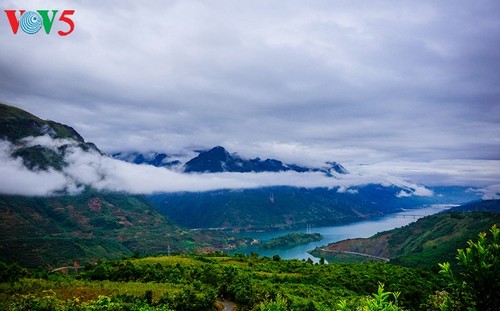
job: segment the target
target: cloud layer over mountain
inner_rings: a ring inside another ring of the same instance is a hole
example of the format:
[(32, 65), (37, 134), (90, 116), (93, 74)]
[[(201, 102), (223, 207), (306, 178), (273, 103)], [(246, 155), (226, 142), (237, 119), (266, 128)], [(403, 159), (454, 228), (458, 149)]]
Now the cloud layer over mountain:
[(322, 173), (316, 172), (301, 173), (293, 172), (267, 173), (226, 173), (204, 174), (187, 174), (147, 165), (138, 165), (125, 162), (102, 155), (91, 149), (85, 152), (75, 144), (63, 139), (53, 139), (48, 136), (24, 138), (23, 143), (27, 146), (38, 145), (57, 151), (56, 147), (66, 145), (64, 161), (68, 164), (61, 171), (53, 170), (28, 170), (21, 159), (11, 156), (17, 147), (6, 141), (0, 141), (0, 175), (7, 177), (0, 180), (0, 193), (7, 194), (34, 195), (47, 195), (64, 192), (75, 193), (82, 191), (84, 186), (92, 186), (94, 189), (146, 194), (157, 192), (204, 191), (222, 189), (240, 189), (270, 186), (325, 187), (337, 187), (339, 192), (355, 192), (355, 187), (370, 184), (396, 185), (405, 189), (399, 195), (433, 196), (432, 191), (421, 185), (422, 180), (428, 182), (431, 175), (435, 185), (445, 184), (447, 185), (460, 184), (461, 180), (468, 180), (467, 185), (480, 187), (485, 198), (498, 198), (500, 193), (499, 185), (494, 182), (500, 179), (500, 168), (486, 173), (479, 177), (469, 173), (465, 166), (470, 168), (474, 163), (454, 163), (447, 167), (443, 167), (444, 163), (427, 163), (427, 169), (407, 175), (422, 177), (417, 182), (397, 176), (404, 176), (411, 164), (402, 162), (398, 167), (380, 166), (366, 166), (355, 168), (352, 174), (329, 177)]

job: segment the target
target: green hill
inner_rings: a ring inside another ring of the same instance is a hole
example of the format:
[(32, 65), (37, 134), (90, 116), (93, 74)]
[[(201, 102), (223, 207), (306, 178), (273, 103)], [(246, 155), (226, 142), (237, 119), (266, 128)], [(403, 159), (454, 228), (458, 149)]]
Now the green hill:
[[(145, 254), (155, 254), (171, 252), (190, 252), (207, 247), (219, 249), (226, 247), (228, 238), (218, 233), (191, 232), (181, 228), (165, 218), (142, 196), (120, 193), (96, 192), (88, 188), (83, 193), (76, 195), (61, 195), (45, 197), (27, 197), (8, 195), (0, 195), (0, 260), (19, 263), (30, 267), (67, 264), (76, 259), (86, 262), (103, 258), (119, 258), (136, 253)], [(68, 147), (79, 148), (84, 151), (101, 152), (91, 143), (85, 142), (81, 135), (69, 126), (52, 121), (44, 120), (18, 108), (0, 104), (0, 140), (7, 140), (13, 147), (10, 156), (22, 158), (25, 166), (32, 171), (45, 170), (61, 170), (66, 166), (65, 157)], [(47, 136), (57, 142), (56, 146), (42, 146), (32, 140), (41, 136)]]
[(42, 147), (38, 145), (32, 146), (27, 145), (25, 139), (29, 137), (35, 137), (47, 135), (55, 139), (66, 139), (67, 142), (77, 146), (84, 150), (91, 149), (101, 153), (101, 152), (93, 143), (85, 142), (81, 135), (71, 127), (63, 124), (48, 120), (43, 120), (21, 109), (0, 103), (0, 138), (9, 141), (17, 146), (16, 150), (12, 156), (22, 158), (25, 165), (31, 169), (36, 168), (44, 170), (51, 168), (60, 170), (65, 166), (64, 159), (65, 150), (67, 145), (60, 146), (56, 150)]
[(296, 246), (322, 240), (323, 236), (318, 233), (311, 233), (293, 232), (264, 242), (258, 246), (258, 249), (266, 250), (267, 249), (281, 249), (292, 248)]
[(352, 254), (356, 253), (388, 258), (394, 263), (412, 267), (437, 268), (436, 262), (454, 262), (457, 248), (463, 248), (467, 246), (467, 240), (476, 240), (478, 232), (487, 232), (493, 224), (500, 224), (500, 200), (484, 201), (466, 205), (446, 212), (421, 218), (417, 221), (406, 226), (377, 234), (367, 239), (350, 239), (331, 244), (323, 248), (317, 248), (312, 253), (316, 256), (323, 256), (331, 261), (359, 261), (366, 260), (365, 256)]
[(4, 138), (12, 142), (17, 142), (23, 138), (30, 136), (36, 137), (46, 134), (60, 138), (68, 138), (84, 144), (83, 138), (72, 128), (66, 125), (52, 121), (43, 120), (21, 109), (0, 103), (0, 138)]
[(86, 262), (107, 258), (119, 258), (137, 253), (142, 254), (165, 254), (169, 252), (188, 252), (211, 246), (221, 249), (228, 246), (226, 236), (217, 239), (200, 232), (190, 232), (179, 227), (159, 214), (147, 201), (144, 197), (117, 193), (100, 193), (92, 191), (88, 191), (74, 196), (40, 197), (0, 196), (0, 260), (8, 262), (16, 262), (30, 267), (67, 264), (76, 259)]
[[(374, 184), (356, 187), (356, 191), (348, 192), (343, 192), (336, 188), (308, 188), (283, 186), (279, 187), (267, 187), (255, 189), (231, 190), (222, 190), (203, 192), (161, 193), (148, 196), (152, 203), (158, 208), (159, 212), (178, 224), (190, 228), (221, 228), (246, 231), (275, 230), (286, 228), (300, 228), (308, 224), (316, 226), (328, 226), (348, 223), (382, 216), (400, 211), (404, 208), (416, 208), (428, 204), (441, 203), (442, 188), (432, 197), (421, 197), (417, 196), (405, 197), (398, 196), (402, 189), (395, 186), (386, 186)], [(454, 202), (455, 195), (448, 195), (444, 193), (446, 203)], [(458, 202), (462, 202), (466, 198), (461, 197)]]

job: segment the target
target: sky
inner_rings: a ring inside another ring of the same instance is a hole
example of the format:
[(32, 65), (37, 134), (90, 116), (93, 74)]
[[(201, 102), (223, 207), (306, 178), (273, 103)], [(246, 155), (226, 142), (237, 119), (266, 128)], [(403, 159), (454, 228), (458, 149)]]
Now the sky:
[(306, 1), (162, 1), (156, 0), (60, 1), (2, 0), (1, 10), (74, 10), (75, 31), (66, 37), (57, 36), (57, 30), (66, 30), (67, 26), (56, 19), (51, 34), (13, 34), (5, 14), (0, 14), (0, 102), (20, 107), (44, 119), (50, 119), (72, 126), (86, 139), (108, 153), (120, 151), (155, 151), (173, 153), (221, 145), (245, 157), (277, 158), (285, 162), (316, 166), (326, 161), (338, 161), (351, 171), (369, 174), (389, 173), (426, 184), (473, 184), (495, 188), (500, 182), (500, 4), (497, 0), (461, 1)]

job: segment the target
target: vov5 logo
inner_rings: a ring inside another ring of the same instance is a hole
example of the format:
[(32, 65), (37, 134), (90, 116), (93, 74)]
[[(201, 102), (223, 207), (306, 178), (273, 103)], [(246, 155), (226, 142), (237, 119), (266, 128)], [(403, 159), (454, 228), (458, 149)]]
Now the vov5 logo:
[[(28, 34), (36, 34), (43, 27), (46, 34), (50, 34), (59, 11), (57, 10), (39, 10), (33, 11), (19, 10), (19, 18), (16, 14), (16, 10), (4, 10), (12, 30), (13, 34), (17, 34), (19, 29)], [(70, 34), (74, 31), (75, 25), (71, 17), (74, 14), (75, 10), (64, 10), (57, 19), (58, 23), (67, 24), (68, 28), (65, 32), (61, 30), (57, 32), (60, 36), (66, 36)]]

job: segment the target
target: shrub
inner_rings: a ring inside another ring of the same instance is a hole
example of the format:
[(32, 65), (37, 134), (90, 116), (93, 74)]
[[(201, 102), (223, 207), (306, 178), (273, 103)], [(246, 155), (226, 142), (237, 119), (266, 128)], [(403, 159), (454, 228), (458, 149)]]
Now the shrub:
[[(379, 284), (377, 292), (372, 295), (373, 297), (366, 299), (362, 306), (360, 310), (365, 311), (398, 311), (402, 310), (398, 305), (398, 298), (400, 294), (399, 292), (384, 292), (384, 284)], [(345, 300), (338, 303), (338, 311), (350, 311)], [(390, 300), (391, 296), (392, 296), (393, 301)]]
[(260, 303), (258, 309), (260, 311), (287, 311), (287, 300), (284, 298), (279, 294), (278, 293), (275, 300)]
[(445, 276), (449, 282), (449, 295), (444, 300), (441, 305), (441, 310), (497, 310), (500, 303), (500, 230), (495, 224), (490, 230), (492, 240), (488, 239), (487, 233), (483, 232), (479, 234), (478, 242), (468, 241), (468, 247), (464, 250), (459, 248), (457, 258), (460, 272), (456, 273), (452, 271), (450, 263), (446, 262), (438, 265), (441, 269), (440, 273)]

